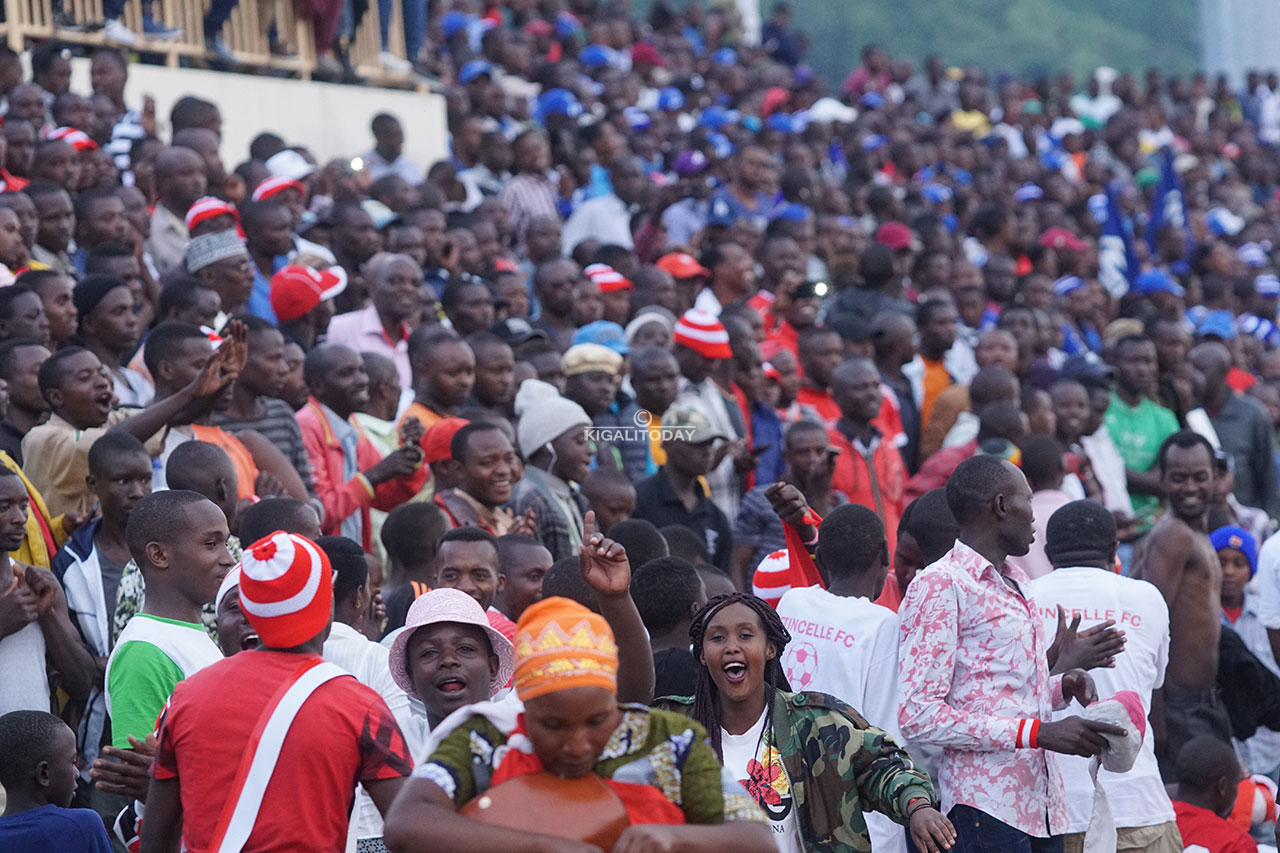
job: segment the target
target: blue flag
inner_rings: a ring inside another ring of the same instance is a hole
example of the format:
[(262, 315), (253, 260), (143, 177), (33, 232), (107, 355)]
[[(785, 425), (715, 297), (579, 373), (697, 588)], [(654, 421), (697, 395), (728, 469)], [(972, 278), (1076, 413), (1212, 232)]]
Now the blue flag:
[(1153, 258), (1157, 253), (1157, 235), (1159, 230), (1167, 225), (1172, 225), (1186, 232), (1188, 221), (1183, 190), (1180, 178), (1174, 168), (1174, 154), (1168, 146), (1160, 152), (1160, 175), (1151, 204), (1150, 216), (1145, 233), (1145, 238)]
[(1101, 236), (1099, 240), (1099, 282), (1113, 297), (1118, 298), (1124, 295), (1139, 272), (1139, 263), (1134, 244), (1133, 223), (1121, 210), (1112, 184), (1108, 183), (1105, 189), (1105, 205)]

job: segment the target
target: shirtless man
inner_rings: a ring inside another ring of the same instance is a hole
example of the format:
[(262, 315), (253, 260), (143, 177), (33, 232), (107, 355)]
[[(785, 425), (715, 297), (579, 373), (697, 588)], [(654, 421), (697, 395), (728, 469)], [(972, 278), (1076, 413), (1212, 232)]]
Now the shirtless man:
[(1152, 582), (1164, 596), (1170, 612), (1170, 649), (1165, 685), (1153, 701), (1152, 720), (1157, 755), (1163, 772), (1171, 771), (1182, 746), (1197, 735), (1210, 735), (1231, 743), (1230, 721), (1217, 693), (1221, 568), (1208, 536), (1207, 521), (1214, 477), (1212, 448), (1202, 436), (1184, 429), (1168, 437), (1160, 447), (1158, 461), (1162, 487), (1168, 496), (1169, 510), (1158, 520), (1135, 558), (1135, 576)]

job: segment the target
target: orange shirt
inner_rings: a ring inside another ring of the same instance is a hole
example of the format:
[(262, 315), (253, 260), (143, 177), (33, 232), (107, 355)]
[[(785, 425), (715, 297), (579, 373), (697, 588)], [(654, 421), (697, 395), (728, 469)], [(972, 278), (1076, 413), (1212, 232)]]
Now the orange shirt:
[(424, 430), (429, 429), (433, 425), (445, 417), (415, 400), (406, 410), (397, 425), (397, 432), (408, 417), (415, 417), (422, 423)]
[(953, 383), (952, 378), (946, 370), (941, 361), (933, 361), (921, 357), (924, 365), (923, 384), (923, 399), (921, 409), (921, 419), (922, 427), (928, 424), (933, 406), (939, 394)]
[(249, 451), (239, 439), (219, 427), (196, 424), (192, 424), (193, 435), (196, 440), (211, 443), (223, 449), (228, 455), (236, 471), (238, 483), (238, 498), (252, 498), (255, 494), (255, 482), (259, 471)]

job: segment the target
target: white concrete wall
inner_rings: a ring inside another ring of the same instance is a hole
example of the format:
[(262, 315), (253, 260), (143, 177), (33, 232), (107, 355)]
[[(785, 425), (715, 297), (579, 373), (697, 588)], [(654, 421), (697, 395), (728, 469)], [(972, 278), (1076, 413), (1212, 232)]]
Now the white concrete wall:
[(1280, 69), (1280, 4), (1273, 0), (1198, 0), (1202, 59), (1205, 69), (1211, 73), (1226, 73), (1234, 85), (1243, 84), (1246, 69), (1270, 70)]
[[(172, 104), (184, 95), (194, 95), (218, 103), (223, 115), (222, 156), (228, 170), (247, 158), (249, 142), (263, 131), (274, 131), (289, 143), (306, 145), (322, 163), (337, 157), (352, 157), (371, 149), (373, 141), (369, 126), (372, 116), (383, 111), (397, 116), (405, 128), (405, 154), (424, 169), (449, 155), (445, 100), (439, 95), (209, 71), (132, 64), (126, 91), (126, 103), (140, 109), (144, 94), (156, 100), (158, 133), (166, 142), (169, 138), (168, 117)], [(73, 60), (72, 91), (87, 94), (91, 91), (87, 59)]]

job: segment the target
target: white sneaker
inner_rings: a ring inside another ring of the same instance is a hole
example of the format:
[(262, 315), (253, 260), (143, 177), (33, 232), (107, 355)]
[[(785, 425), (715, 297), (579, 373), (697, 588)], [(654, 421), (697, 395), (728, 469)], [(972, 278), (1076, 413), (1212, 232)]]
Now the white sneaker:
[(379, 60), (383, 68), (394, 73), (398, 73), (407, 74), (411, 72), (413, 67), (411, 63), (404, 59), (399, 57), (388, 51), (380, 51)]
[(110, 43), (125, 46), (135, 46), (139, 40), (138, 35), (129, 29), (117, 19), (105, 19), (102, 32), (105, 40)]

